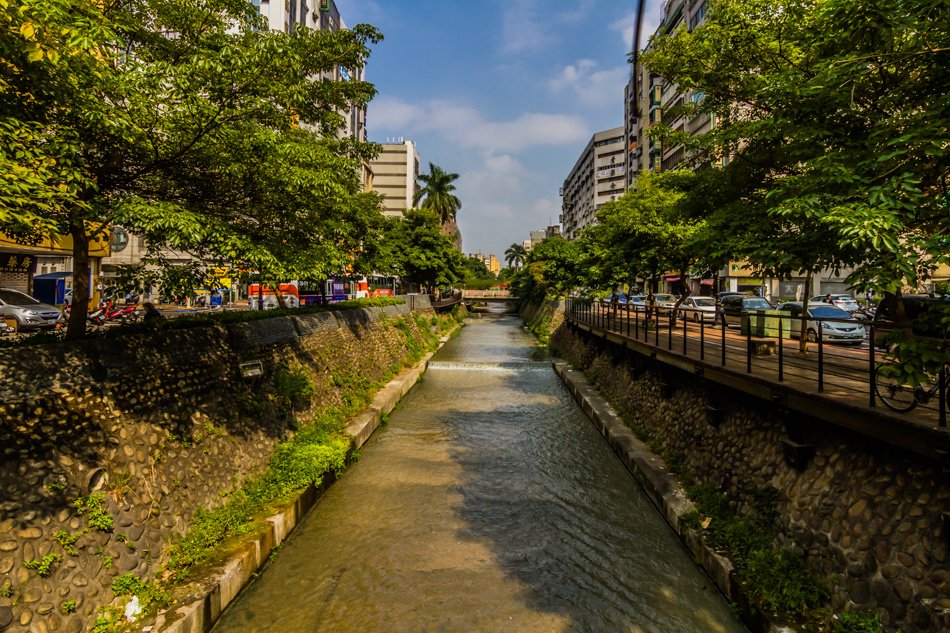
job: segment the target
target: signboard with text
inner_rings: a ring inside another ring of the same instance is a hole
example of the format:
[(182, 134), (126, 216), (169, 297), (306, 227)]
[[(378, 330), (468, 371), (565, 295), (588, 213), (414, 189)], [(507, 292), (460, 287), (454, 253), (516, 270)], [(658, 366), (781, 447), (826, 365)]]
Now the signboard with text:
[(35, 257), (31, 255), (15, 253), (6, 253), (0, 252), (0, 272), (9, 273), (29, 273), (33, 271), (35, 267)]

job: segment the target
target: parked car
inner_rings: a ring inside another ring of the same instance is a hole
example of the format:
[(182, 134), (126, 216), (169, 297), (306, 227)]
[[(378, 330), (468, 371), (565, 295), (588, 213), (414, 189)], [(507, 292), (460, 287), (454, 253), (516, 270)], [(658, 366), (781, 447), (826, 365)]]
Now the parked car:
[(732, 325), (741, 325), (742, 315), (752, 312), (772, 309), (772, 305), (764, 298), (755, 296), (739, 294), (730, 294), (722, 297), (720, 304), (720, 322), (725, 327)]
[[(809, 303), (806, 330), (806, 336), (809, 341), (818, 341), (819, 327), (823, 342), (860, 345), (865, 339), (866, 332), (863, 324), (846, 311), (836, 306), (820, 302)], [(789, 312), (791, 316), (801, 318), (803, 314), (801, 302), (788, 302), (780, 305), (778, 309), (785, 312)], [(800, 321), (793, 321), (790, 326), (790, 337), (797, 338), (801, 336)], [(847, 323), (836, 321), (824, 321), (820, 319), (826, 319), (847, 320)]]
[(61, 312), (54, 306), (42, 303), (36, 299), (16, 290), (0, 288), (0, 317), (8, 321), (14, 321), (16, 330), (47, 329), (53, 329), (62, 317)]
[[(628, 297), (626, 293), (622, 291), (616, 293), (617, 304), (624, 304), (628, 303)], [(612, 304), (614, 301), (614, 293), (610, 293), (602, 299), (602, 302), (606, 304)]]
[[(942, 339), (947, 339), (949, 333), (947, 319), (950, 319), (950, 296), (912, 295), (903, 295), (902, 299), (906, 318), (914, 335)], [(894, 330), (896, 326), (896, 302), (882, 301), (875, 312), (873, 321), (877, 335), (884, 335)]]
[(677, 299), (675, 295), (657, 293), (653, 295), (653, 303), (652, 305), (656, 307), (659, 314), (671, 314), (673, 306), (675, 306)]
[(717, 308), (716, 298), (700, 296), (696, 297), (690, 296), (685, 299), (680, 305), (680, 309), (684, 311), (687, 318), (695, 322), (703, 321), (710, 322), (714, 322), (716, 318)]
[[(850, 294), (831, 294), (831, 304), (844, 310), (849, 313), (853, 313), (858, 311), (860, 307), (856, 300)], [(809, 298), (809, 305), (817, 304), (826, 302), (827, 295), (821, 295)]]

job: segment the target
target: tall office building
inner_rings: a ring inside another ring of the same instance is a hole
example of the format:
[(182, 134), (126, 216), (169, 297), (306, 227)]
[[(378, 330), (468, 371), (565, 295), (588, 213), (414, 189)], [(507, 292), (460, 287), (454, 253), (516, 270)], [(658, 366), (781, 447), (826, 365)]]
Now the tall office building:
[[(663, 123), (677, 131), (692, 134), (703, 134), (716, 124), (709, 114), (694, 115), (688, 106), (702, 99), (702, 93), (696, 91), (682, 92), (675, 83), (653, 74), (640, 63), (633, 70), (625, 91), (625, 128), (627, 147), (625, 162), (627, 169), (627, 187), (633, 185), (637, 173), (644, 170), (659, 171), (674, 169), (688, 157), (683, 144), (662, 144), (649, 138), (649, 129), (655, 125)], [(707, 0), (666, 0), (662, 8), (661, 20), (655, 35), (666, 35), (684, 24), (691, 30), (703, 21), (707, 10)]]
[[(255, 0), (254, 4), (258, 6), (261, 15), (267, 18), (269, 29), (292, 33), (297, 27), (306, 27), (317, 30), (334, 31), (347, 29), (334, 0)], [(340, 135), (362, 141), (367, 141), (366, 122), (366, 108), (351, 106), (348, 112), (343, 113), (346, 119), (346, 127)], [(338, 68), (313, 79), (328, 80), (363, 80), (364, 68), (346, 69)]]
[(561, 222), (564, 236), (568, 239), (575, 239), (583, 229), (595, 223), (595, 212), (606, 203), (623, 194), (625, 189), (625, 127), (617, 127), (595, 133), (587, 144), (561, 188), (562, 204)]
[(390, 217), (401, 217), (402, 212), (415, 206), (413, 201), (420, 188), (418, 177), (420, 172), (420, 157), (413, 141), (400, 139), (399, 143), (385, 143), (380, 145), (382, 149), (378, 157), (369, 163), (373, 174), (373, 189), (383, 195), (383, 214)]

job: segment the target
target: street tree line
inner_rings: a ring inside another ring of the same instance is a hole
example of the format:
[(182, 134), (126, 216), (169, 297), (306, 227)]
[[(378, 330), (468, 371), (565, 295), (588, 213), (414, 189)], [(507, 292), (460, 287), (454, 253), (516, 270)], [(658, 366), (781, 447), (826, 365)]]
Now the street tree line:
[[(665, 147), (684, 144), (687, 171), (639, 174), (633, 190), (598, 210), (597, 222), (575, 242), (545, 240), (546, 247), (532, 251), (518, 280), (526, 294), (561, 294), (576, 286), (606, 288), (636, 279), (654, 279), (662, 272), (711, 273), (731, 261), (744, 260), (763, 278), (811, 277), (823, 270), (854, 269), (846, 281), (857, 289), (871, 289), (902, 310), (901, 293), (928, 281), (939, 265), (950, 263), (950, 17), (943, 0), (709, 0), (705, 21), (691, 31), (684, 26), (653, 40), (640, 58), (648, 69), (694, 97), (682, 105), (686, 120), (711, 115), (716, 126), (697, 137), (663, 124), (650, 129), (651, 139)], [(905, 355), (933, 364), (950, 359), (946, 346), (903, 340)]]
[(453, 175), (434, 167), (424, 203), (433, 213), (409, 211), (406, 224), (388, 222), (380, 212), (380, 195), (362, 190), (361, 168), (380, 148), (341, 134), (349, 108), (366, 106), (376, 92), (373, 85), (338, 70), (362, 68), (382, 34), (368, 24), (334, 32), (297, 27), (292, 34), (269, 30), (255, 7), (245, 0), (205, 0), (183, 3), (176, 0), (0, 0), (0, 199), (0, 231), (28, 244), (53, 234), (73, 238), (73, 304), (66, 336), (83, 336), (89, 296), (89, 245), (118, 225), (144, 238), (157, 255), (163, 247), (190, 253), (207, 265), (256, 272), (265, 280), (321, 279), (350, 270), (398, 274), (413, 283), (450, 283), (461, 274), (461, 259), (450, 253), (437, 215), (453, 218), (460, 203), (451, 193)]

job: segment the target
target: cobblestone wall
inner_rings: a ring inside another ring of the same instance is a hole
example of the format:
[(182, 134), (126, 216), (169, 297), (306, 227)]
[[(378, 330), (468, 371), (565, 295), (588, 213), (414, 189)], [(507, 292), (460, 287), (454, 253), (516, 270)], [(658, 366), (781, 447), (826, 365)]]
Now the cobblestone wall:
[[(294, 419), (264, 421), (254, 413), (262, 396), (259, 384), (243, 379), (239, 367), (242, 362), (260, 360), (266, 377), (278, 364), (295, 363), (306, 368), (316, 388), (315, 407), (341, 404), (338, 384), (343, 376), (375, 383), (401, 364), (407, 353), (406, 338), (393, 323), (410, 312), (405, 305), (261, 320), (234, 325), (148, 333), (125, 338), (0, 350), (0, 631), (64, 631), (75, 633), (88, 629), (98, 607), (114, 601), (110, 585), (115, 577), (130, 572), (142, 578), (159, 570), (161, 553), (172, 537), (187, 528), (197, 508), (216, 505), (246, 477), (262, 472), (276, 443), (288, 436)], [(89, 507), (81, 515), (74, 503), (101, 494), (102, 508)], [(103, 514), (114, 518), (112, 529), (96, 529)], [(411, 317), (403, 327), (418, 331)]]
[[(857, 609), (876, 611), (886, 631), (925, 632), (950, 630), (950, 582), (946, 533), (942, 511), (950, 509), (950, 489), (945, 468), (889, 446), (881, 445), (835, 427), (802, 419), (791, 419), (766, 403), (754, 402), (681, 372), (672, 373), (605, 341), (562, 326), (551, 340), (555, 352), (586, 373), (617, 409), (657, 451), (681, 464), (684, 472), (696, 482), (710, 484), (725, 492), (741, 511), (752, 500), (746, 497), (750, 486), (773, 485), (779, 492), (780, 542), (793, 550), (830, 583), (832, 606), (836, 611)], [(814, 448), (814, 456), (800, 471), (786, 461), (782, 441), (787, 438)], [(717, 427), (710, 423), (709, 405), (724, 411)]]

